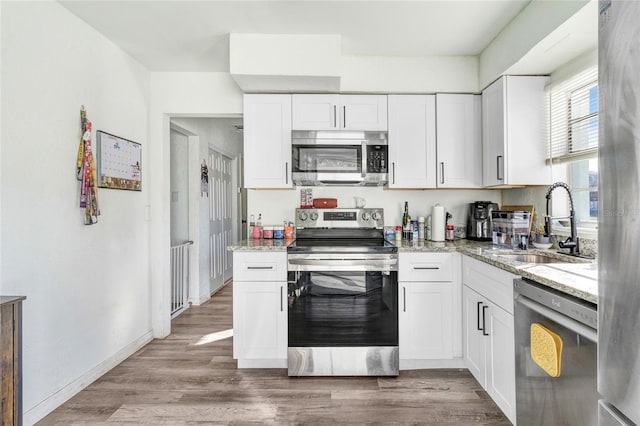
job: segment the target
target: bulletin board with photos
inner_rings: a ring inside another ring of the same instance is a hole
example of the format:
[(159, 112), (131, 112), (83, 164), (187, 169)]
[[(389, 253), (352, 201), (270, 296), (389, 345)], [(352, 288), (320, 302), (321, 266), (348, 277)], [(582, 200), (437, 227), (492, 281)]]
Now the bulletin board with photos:
[(141, 144), (108, 133), (103, 131), (97, 131), (97, 159), (98, 187), (106, 188), (141, 191), (141, 179), (142, 153)]

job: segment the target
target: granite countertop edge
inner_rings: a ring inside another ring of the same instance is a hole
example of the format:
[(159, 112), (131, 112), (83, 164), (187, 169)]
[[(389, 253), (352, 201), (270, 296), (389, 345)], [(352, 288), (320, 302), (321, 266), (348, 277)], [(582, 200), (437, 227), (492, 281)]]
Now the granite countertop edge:
[[(534, 281), (551, 288), (592, 303), (597, 304), (597, 294), (580, 288), (567, 282), (562, 282), (562, 275), (567, 276), (568, 272), (557, 271), (550, 268), (545, 268), (543, 264), (536, 265), (497, 257), (501, 254), (523, 253), (522, 251), (496, 248), (489, 242), (472, 241), (464, 239), (454, 241), (438, 242), (417, 242), (403, 241), (398, 247), (398, 253), (453, 253), (457, 252), (511, 273)], [(275, 240), (243, 240), (227, 246), (227, 251), (257, 251), (286, 252), (288, 246), (296, 240)], [(589, 261), (564, 255), (551, 250), (529, 249), (525, 253), (535, 253), (558, 258), (564, 263), (584, 263)], [(586, 282), (594, 284), (597, 290), (597, 281), (575, 275), (575, 281)], [(531, 270), (535, 266), (539, 272), (543, 267), (544, 275)]]

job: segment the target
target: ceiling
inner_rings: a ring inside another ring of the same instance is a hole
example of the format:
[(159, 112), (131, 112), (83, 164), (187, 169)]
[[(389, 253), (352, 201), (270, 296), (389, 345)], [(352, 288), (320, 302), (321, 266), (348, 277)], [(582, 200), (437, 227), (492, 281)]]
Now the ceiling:
[(258, 1), (77, 1), (60, 0), (61, 4), (107, 37), (151, 71), (229, 71), (229, 33), (302, 34), (341, 34), (343, 55), (421, 57), (438, 55), (465, 56), (478, 56), (509, 22), (526, 7), (530, 0), (497, 0), (349, 1), (319, 1), (313, 0), (279, 1), (268, 0)]

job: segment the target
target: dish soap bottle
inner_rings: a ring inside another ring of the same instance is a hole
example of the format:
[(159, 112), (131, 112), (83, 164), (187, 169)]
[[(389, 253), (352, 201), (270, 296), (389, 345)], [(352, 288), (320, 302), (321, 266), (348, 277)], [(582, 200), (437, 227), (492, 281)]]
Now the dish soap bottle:
[(253, 239), (260, 239), (262, 235), (262, 228), (261, 213), (259, 213), (258, 218), (254, 227), (253, 228), (252, 235)]

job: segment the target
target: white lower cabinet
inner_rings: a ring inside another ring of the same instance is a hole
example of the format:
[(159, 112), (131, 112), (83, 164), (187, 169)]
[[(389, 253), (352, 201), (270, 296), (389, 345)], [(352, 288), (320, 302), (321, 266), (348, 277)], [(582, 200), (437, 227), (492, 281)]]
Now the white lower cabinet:
[(238, 368), (287, 368), (287, 359), (288, 327), (286, 253), (260, 252), (234, 252), (233, 313), (233, 357), (238, 360)]
[[(462, 290), (463, 306), (463, 346), (465, 365), (511, 422), (515, 424), (515, 355), (514, 322), (512, 307), (512, 281), (516, 276), (491, 266), (467, 257), (463, 257), (463, 286)], [(485, 288), (491, 288), (498, 299), (511, 300), (510, 306), (501, 306), (478, 292)], [(496, 291), (501, 288), (506, 291), (506, 295)], [(511, 282), (511, 287), (504, 287)]]
[(456, 253), (399, 253), (399, 353), (401, 369), (461, 366), (461, 305), (460, 255)]

